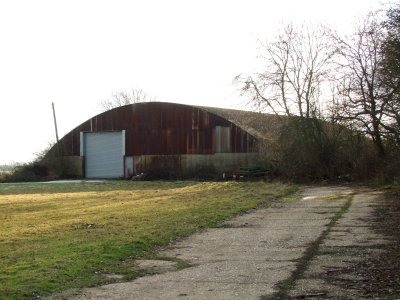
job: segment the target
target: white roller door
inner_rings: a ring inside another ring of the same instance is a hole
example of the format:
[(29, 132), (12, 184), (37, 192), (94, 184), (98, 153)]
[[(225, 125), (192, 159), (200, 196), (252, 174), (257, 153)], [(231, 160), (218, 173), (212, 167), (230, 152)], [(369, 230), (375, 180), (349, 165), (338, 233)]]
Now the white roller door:
[(85, 157), (85, 178), (117, 178), (123, 176), (123, 159), (125, 151), (124, 147), (125, 143), (124, 131), (120, 132), (109, 132), (83, 133), (81, 142), (83, 142), (83, 154)]

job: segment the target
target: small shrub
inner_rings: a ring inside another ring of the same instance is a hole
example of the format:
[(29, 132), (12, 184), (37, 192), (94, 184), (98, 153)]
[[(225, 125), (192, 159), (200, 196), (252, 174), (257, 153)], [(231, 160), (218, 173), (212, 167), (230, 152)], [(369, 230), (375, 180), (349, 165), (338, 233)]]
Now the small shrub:
[(218, 174), (217, 170), (212, 166), (203, 166), (197, 169), (185, 174), (184, 174), (183, 178), (189, 179), (202, 180), (214, 180), (218, 179), (223, 175)]
[(157, 169), (155, 168), (143, 173), (143, 177), (142, 175), (141, 180), (149, 180), (147, 181), (156, 180), (169, 180), (177, 178), (170, 172), (164, 169)]
[(38, 181), (42, 181), (48, 179), (48, 168), (44, 165), (37, 162), (29, 163), (17, 166), (14, 169), (12, 173), (6, 174), (3, 178), (3, 182), (21, 182)]

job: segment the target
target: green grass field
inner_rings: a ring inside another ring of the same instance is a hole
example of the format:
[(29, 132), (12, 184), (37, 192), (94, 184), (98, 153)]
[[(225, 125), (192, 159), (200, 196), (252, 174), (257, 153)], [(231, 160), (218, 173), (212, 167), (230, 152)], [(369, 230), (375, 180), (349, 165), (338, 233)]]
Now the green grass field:
[(0, 299), (30, 299), (71, 288), (98, 285), (111, 281), (104, 274), (116, 273), (125, 275), (125, 281), (141, 275), (140, 270), (136, 270), (133, 265), (133, 259), (140, 257), (155, 257), (158, 248), (169, 243), (178, 237), (188, 235), (203, 228), (217, 226), (224, 219), (263, 204), (267, 205), (276, 199), (294, 193), (296, 187), (277, 183), (250, 182), (140, 182), (116, 181), (101, 183), (37, 184), (0, 184)]

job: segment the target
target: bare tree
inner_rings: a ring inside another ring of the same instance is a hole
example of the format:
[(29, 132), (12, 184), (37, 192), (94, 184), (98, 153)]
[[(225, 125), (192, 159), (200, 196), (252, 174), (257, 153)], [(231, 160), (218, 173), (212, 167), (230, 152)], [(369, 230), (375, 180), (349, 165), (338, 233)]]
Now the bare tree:
[(240, 75), (235, 78), (241, 85), (242, 94), (249, 96), (250, 103), (255, 105), (265, 112), (271, 112), (279, 116), (284, 115), (289, 118), (282, 118), (281, 126), (276, 141), (268, 141), (269, 152), (268, 153), (269, 159), (275, 163), (280, 172), (290, 177), (331, 177), (337, 174), (339, 150), (342, 146), (341, 142), (342, 134), (342, 127), (334, 126), (323, 120), (324, 112), (328, 105), (328, 93), (330, 96), (330, 86), (332, 79), (333, 60), (338, 51), (337, 46), (332, 40), (330, 30), (322, 26), (309, 27), (305, 25), (295, 28), (292, 23), (283, 27), (280, 33), (271, 41), (262, 45), (262, 72), (249, 75)]
[(107, 111), (114, 108), (126, 105), (143, 102), (152, 102), (156, 100), (156, 98), (148, 95), (146, 92), (140, 89), (133, 89), (129, 92), (121, 91), (113, 93), (111, 97), (111, 98), (101, 101), (99, 105), (102, 110), (103, 111)]
[(386, 31), (386, 36), (382, 46), (383, 58), (378, 71), (378, 75), (382, 83), (382, 85), (386, 94), (385, 96), (387, 104), (384, 112), (386, 121), (381, 124), (390, 134), (396, 142), (398, 147), (400, 147), (400, 4), (396, 4), (398, 5), (393, 7), (386, 12), (386, 19), (383, 25)]
[(340, 57), (338, 63), (340, 72), (338, 77), (339, 89), (339, 93), (342, 99), (342, 108), (340, 112), (340, 119), (353, 122), (353, 126), (371, 137), (381, 157), (385, 155), (383, 139), (385, 132), (383, 124), (386, 122), (385, 117), (385, 113), (388, 103), (386, 97), (387, 93), (378, 75), (380, 64), (383, 58), (382, 46), (385, 36), (382, 24), (376, 14), (369, 14), (358, 27), (355, 33), (349, 37), (343, 38), (336, 35), (334, 38), (340, 47)]
[(299, 28), (294, 28), (293, 23), (285, 26), (273, 41), (262, 45), (263, 52), (261, 56), (265, 65), (262, 72), (246, 76), (240, 75), (236, 77), (236, 81), (242, 83), (242, 93), (250, 97), (250, 101), (262, 109), (276, 114), (295, 115), (306, 118), (314, 117), (321, 108), (321, 86), (323, 82), (329, 80), (328, 74), (330, 69), (331, 60), (336, 51), (327, 30), (320, 25), (312, 29), (304, 25)]

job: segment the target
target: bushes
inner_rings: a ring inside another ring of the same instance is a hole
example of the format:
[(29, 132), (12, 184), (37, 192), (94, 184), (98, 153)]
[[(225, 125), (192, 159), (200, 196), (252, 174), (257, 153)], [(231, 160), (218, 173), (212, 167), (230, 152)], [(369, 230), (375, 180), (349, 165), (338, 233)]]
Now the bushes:
[(268, 158), (272, 163), (274, 172), (282, 177), (297, 181), (324, 180), (342, 180), (346, 181), (359, 180), (366, 180), (374, 178), (378, 175), (383, 166), (383, 162), (378, 157), (375, 152), (375, 149), (371, 141), (357, 133), (335, 124), (330, 123), (314, 118), (290, 118), (286, 123), (276, 141), (272, 142), (268, 145)]
[(10, 172), (3, 175), (0, 179), (1, 182), (20, 182), (39, 181), (47, 180), (49, 176), (48, 167), (38, 162), (33, 162), (26, 164), (15, 166), (13, 171)]

